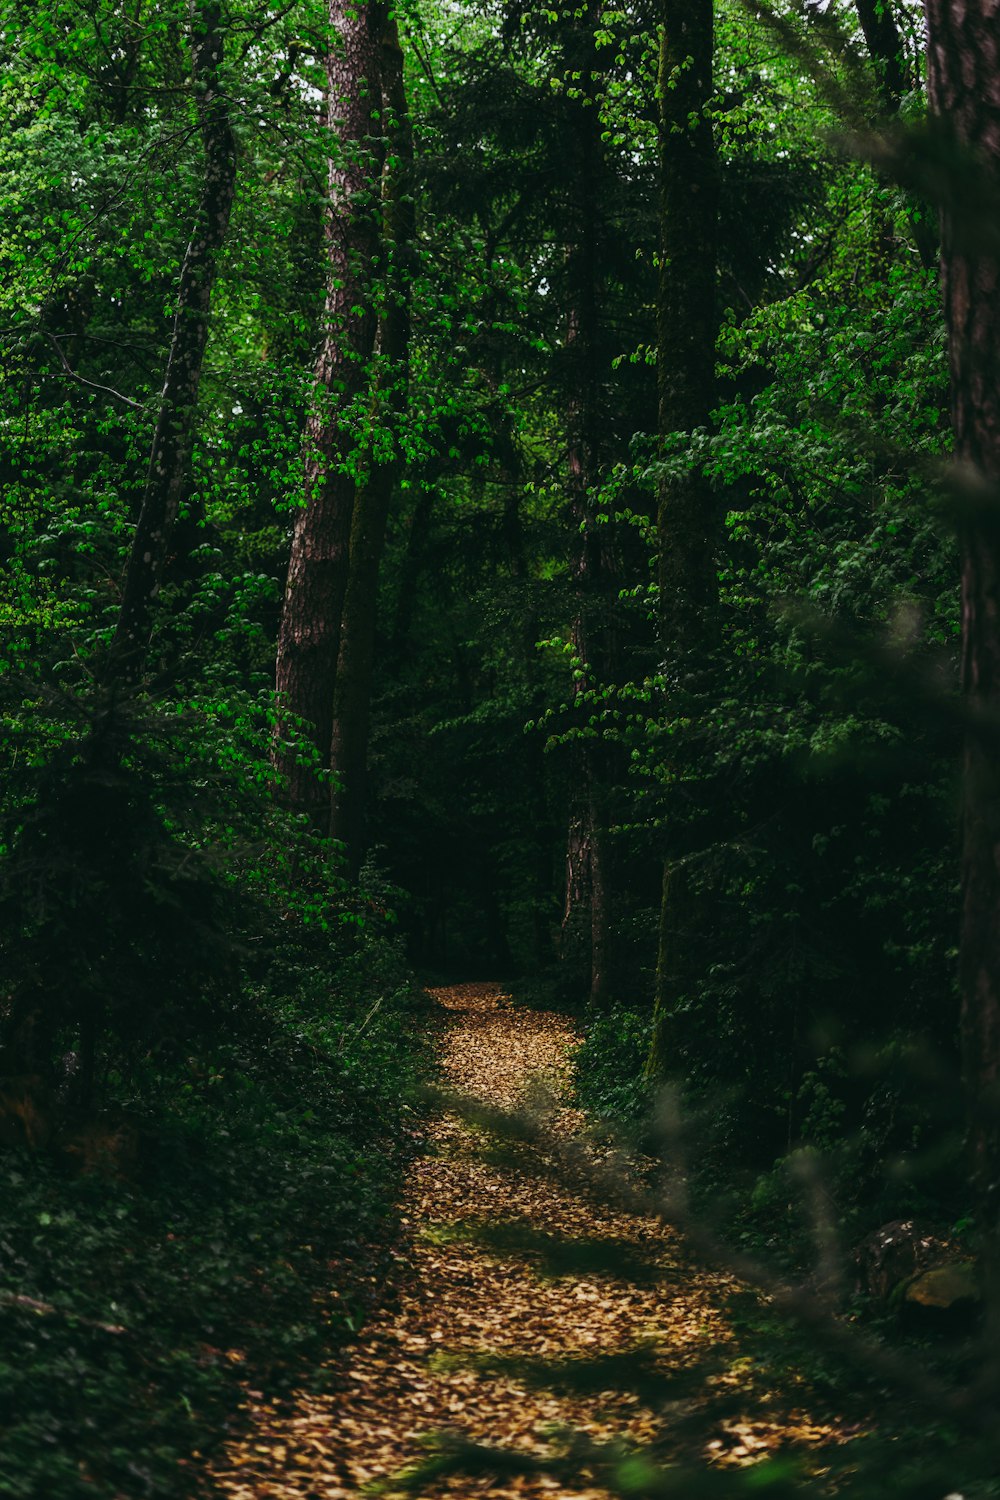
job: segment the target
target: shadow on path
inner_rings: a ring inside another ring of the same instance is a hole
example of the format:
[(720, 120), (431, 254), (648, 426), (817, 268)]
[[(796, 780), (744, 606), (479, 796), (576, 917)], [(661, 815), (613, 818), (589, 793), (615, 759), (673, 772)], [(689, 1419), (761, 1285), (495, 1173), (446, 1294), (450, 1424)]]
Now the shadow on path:
[[(767, 1369), (744, 1350), (726, 1319), (726, 1303), (739, 1288), (728, 1276), (697, 1265), (676, 1233), (659, 1223), (588, 1202), (492, 1153), (485, 1133), (445, 1111), (431, 1122), (429, 1151), (411, 1167), (403, 1213), (406, 1236), (396, 1298), (379, 1310), (331, 1370), (330, 1391), (320, 1395), (302, 1392), (280, 1409), (248, 1392), (243, 1433), (228, 1444), (212, 1475), (212, 1492), (223, 1500), (343, 1500), (422, 1461), (430, 1434), (511, 1448), (522, 1455), (552, 1455), (554, 1429), (575, 1429), (595, 1441), (642, 1445), (659, 1440), (665, 1427), (664, 1379), (676, 1386), (669, 1403), (671, 1432), (688, 1432), (684, 1457), (741, 1466), (787, 1445), (807, 1451), (839, 1436), (827, 1422), (790, 1408), (788, 1395), (768, 1391)], [(573, 1029), (565, 1016), (516, 1008), (496, 985), (468, 984), (430, 992), (449, 1015), (441, 1040), (443, 1077), (450, 1088), (501, 1109), (517, 1109), (527, 1097), (543, 1099), (550, 1128), (561, 1135), (579, 1133), (583, 1117), (563, 1103)], [(558, 1496), (571, 1500), (607, 1495), (587, 1479), (584, 1464), (577, 1487), (552, 1474), (450, 1475), (422, 1482), (417, 1493), (436, 1496)], [(537, 1369), (558, 1361), (565, 1376)], [(685, 1390), (684, 1372), (698, 1375)], [(610, 1388), (599, 1388), (603, 1368)]]

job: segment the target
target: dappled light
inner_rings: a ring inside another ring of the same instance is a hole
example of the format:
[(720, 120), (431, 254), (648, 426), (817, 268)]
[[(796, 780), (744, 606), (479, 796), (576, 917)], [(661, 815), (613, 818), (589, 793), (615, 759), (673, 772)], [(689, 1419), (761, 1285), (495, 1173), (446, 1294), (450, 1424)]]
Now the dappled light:
[[(745, 1353), (725, 1314), (733, 1281), (704, 1267), (656, 1220), (634, 1218), (531, 1178), (529, 1163), (518, 1172), (482, 1162), (483, 1134), (448, 1114), (430, 1122), (427, 1154), (412, 1167), (404, 1205), (406, 1235), (389, 1302), (375, 1314), (346, 1360), (333, 1368), (329, 1395), (296, 1394), (281, 1411), (248, 1397), (244, 1431), (215, 1471), (217, 1492), (234, 1500), (318, 1495), (338, 1500), (374, 1483), (403, 1490), (436, 1441), (491, 1445), (545, 1461), (566, 1448), (558, 1432), (583, 1434), (594, 1445), (622, 1444), (622, 1454), (654, 1444), (659, 1458), (700, 1457), (720, 1465), (743, 1465), (791, 1447), (813, 1454), (809, 1465), (820, 1466), (823, 1445), (845, 1441), (846, 1426), (818, 1407), (809, 1412), (807, 1393), (769, 1390), (767, 1372)], [(513, 1112), (544, 1089), (549, 1095), (544, 1127), (564, 1135), (582, 1130), (580, 1111), (565, 1107), (566, 1055), (575, 1033), (563, 1016), (520, 1008), (497, 986), (482, 983), (432, 991), (449, 1018), (440, 1044), (444, 1083), (478, 1101)], [(585, 1463), (573, 1486), (545, 1472), (471, 1479), (467, 1473), (418, 1483), (419, 1494), (606, 1496)], [(572, 1264), (574, 1245), (607, 1246), (604, 1269), (588, 1271)], [(569, 1264), (538, 1254), (533, 1235), (565, 1250)]]

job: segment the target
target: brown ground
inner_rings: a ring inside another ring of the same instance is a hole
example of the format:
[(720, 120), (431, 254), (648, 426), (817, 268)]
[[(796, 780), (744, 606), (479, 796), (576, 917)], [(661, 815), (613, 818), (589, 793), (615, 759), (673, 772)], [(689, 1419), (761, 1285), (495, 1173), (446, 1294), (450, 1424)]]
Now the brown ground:
[[(732, 1282), (691, 1262), (676, 1234), (654, 1221), (593, 1205), (508, 1163), (483, 1160), (484, 1133), (446, 1112), (431, 1127), (431, 1151), (412, 1167), (405, 1207), (409, 1265), (394, 1305), (376, 1313), (342, 1359), (332, 1394), (301, 1394), (290, 1411), (248, 1391), (243, 1434), (230, 1442), (211, 1479), (219, 1500), (342, 1500), (426, 1457), (420, 1435), (451, 1434), (528, 1453), (552, 1453), (551, 1429), (574, 1427), (600, 1443), (615, 1438), (642, 1445), (661, 1435), (665, 1418), (697, 1412), (687, 1453), (714, 1462), (747, 1464), (782, 1444), (822, 1444), (835, 1434), (769, 1393), (754, 1360), (738, 1347), (722, 1313)], [(481, 983), (432, 992), (451, 1017), (442, 1042), (444, 1075), (452, 1087), (489, 1104), (511, 1109), (523, 1101), (526, 1089), (549, 1090), (552, 1130), (564, 1136), (581, 1128), (578, 1114), (550, 1101), (563, 1085), (572, 1030), (565, 1017), (513, 1007), (497, 987)], [(675, 1370), (710, 1358), (714, 1367), (699, 1396), (656, 1409), (633, 1394), (610, 1391), (582, 1397), (533, 1388), (510, 1374), (469, 1368), (469, 1356), (592, 1357), (634, 1349), (645, 1344), (654, 1365)], [(491, 1225), (514, 1220), (548, 1234), (625, 1244), (660, 1268), (663, 1276), (647, 1285), (595, 1271), (543, 1277), (530, 1253), (489, 1249), (460, 1229), (471, 1221)], [(584, 1468), (578, 1483), (545, 1475), (491, 1478), (454, 1475), (423, 1484), (418, 1493), (437, 1496), (604, 1497)]]

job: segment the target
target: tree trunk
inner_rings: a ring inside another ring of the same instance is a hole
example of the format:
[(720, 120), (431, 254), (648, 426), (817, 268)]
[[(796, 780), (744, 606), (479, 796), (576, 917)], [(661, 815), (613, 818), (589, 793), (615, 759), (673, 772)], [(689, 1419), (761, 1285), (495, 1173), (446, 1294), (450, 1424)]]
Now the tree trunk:
[[(976, 217), (967, 202), (946, 202), (942, 214), (942, 283), (949, 342), (952, 417), (957, 462), (967, 477), (968, 498), (960, 533), (962, 589), (962, 686), (973, 727), (977, 718), (1000, 714), (1000, 265), (995, 216), (1000, 197), (1000, 5), (997, 0), (969, 0), (959, 7), (948, 0), (927, 0), (930, 107), (957, 154), (974, 161), (980, 177)], [(969, 1114), (969, 1141), (974, 1185), (982, 1226), (992, 1244), (992, 1310), (1000, 1318), (997, 1236), (1000, 1229), (1000, 767), (995, 744), (971, 728), (965, 744), (960, 965), (962, 1045)], [(960, 183), (968, 177), (967, 166), (955, 175)]]
[(906, 62), (902, 41), (889, 0), (855, 0), (855, 5), (869, 55), (878, 73), (879, 89), (886, 114), (897, 114), (908, 85)]
[(434, 492), (426, 483), (420, 485), (408, 524), (405, 550), (399, 569), (399, 581), (394, 608), (390, 649), (394, 659), (401, 660), (408, 649), (421, 576), (427, 561), (427, 546), (434, 506)]
[(352, 455), (351, 408), (365, 393), (376, 328), (371, 289), (381, 242), (377, 196), (382, 160), (380, 55), (385, 7), (367, 0), (329, 0), (329, 24), (336, 40), (327, 60), (326, 124), (335, 141), (330, 156), (324, 219), (327, 288), (315, 374), (316, 395), (305, 426), (304, 503), (296, 514), (277, 651), (276, 678), (279, 712), (304, 722), (316, 755), (316, 766), (303, 764), (287, 748), (287, 728), (279, 721), (273, 757), (292, 807), (309, 815), (315, 826), (325, 832), (329, 815), (329, 797), (317, 769), (329, 766), (335, 680), (342, 612), (348, 576), (350, 534), (356, 487), (350, 464)]
[(371, 700), (374, 670), (378, 580), (389, 508), (396, 477), (395, 464), (376, 464), (356, 498), (350, 538), (350, 571), (344, 603), (333, 704), (330, 759), (330, 836), (343, 844), (351, 876), (356, 878), (363, 859), (365, 843), (365, 811)]
[[(710, 115), (714, 39), (712, 0), (662, 0), (658, 93), (660, 102), (661, 218), (660, 270), (657, 313), (659, 429), (662, 440), (709, 424), (715, 395), (717, 173), (715, 146)], [(718, 596), (713, 550), (717, 531), (712, 494), (702, 472), (695, 466), (661, 479), (657, 509), (661, 641), (670, 692), (690, 677), (694, 655), (708, 643), (708, 621)], [(663, 1077), (675, 1070), (673, 1021), (685, 985), (680, 958), (687, 876), (675, 852), (666, 862), (662, 891), (652, 1047), (648, 1066), (651, 1076)]]
[[(599, 482), (601, 461), (598, 438), (602, 428), (599, 358), (600, 320), (598, 233), (600, 178), (602, 160), (601, 121), (595, 92), (601, 0), (593, 0), (573, 22), (581, 28), (566, 47), (566, 69), (580, 95), (573, 116), (573, 204), (566, 258), (568, 297), (566, 348), (570, 388), (566, 409), (569, 510), (575, 543), (570, 567), (575, 599), (571, 639), (584, 674), (575, 685), (581, 725), (590, 714), (585, 695), (615, 675), (616, 641), (610, 613), (618, 576), (608, 527), (598, 524), (594, 494)], [(561, 948), (564, 959), (583, 959), (590, 1000), (605, 1002), (613, 985), (612, 933), (614, 917), (614, 886), (608, 822), (609, 756), (601, 742), (588, 737), (574, 742), (569, 760), (570, 793)]]
[[(903, 98), (911, 84), (904, 46), (889, 0), (855, 0), (855, 7), (865, 40), (866, 47), (877, 74), (880, 102), (885, 115), (891, 119), (899, 115)], [(908, 212), (913, 240), (923, 265), (928, 269), (935, 264), (937, 253), (936, 235), (927, 204), (907, 193), (909, 201)]]
[(208, 335), (211, 298), (219, 257), (229, 226), (237, 173), (237, 152), (220, 75), (223, 53), (220, 4), (212, 0), (192, 7), (192, 70), (199, 127), (204, 151), (204, 174), (200, 201), (182, 265), (173, 329), (140, 513), (131, 549), (123, 594), (106, 675), (134, 682), (142, 676), (148, 654), (155, 606), (171, 532), (187, 485), (195, 436), (196, 409)]
[[(662, 23), (659, 69), (661, 187), (660, 191), (661, 243), (657, 315), (659, 428), (663, 439), (709, 424), (715, 395), (717, 169), (714, 138), (708, 108), (712, 96), (713, 0), (661, 0)], [(667, 476), (661, 481), (658, 498), (660, 617), (663, 649), (668, 660), (678, 662), (703, 639), (705, 617), (718, 598), (713, 551), (716, 538), (711, 496), (702, 475), (696, 469), (680, 477)]]
[(394, 16), (387, 18), (382, 61), (383, 92), (389, 155), (383, 183), (386, 302), (379, 333), (380, 359), (377, 399), (382, 425), (391, 436), (391, 456), (372, 462), (367, 480), (356, 496), (350, 541), (350, 567), (344, 605), (334, 697), (331, 745), (331, 836), (344, 842), (351, 874), (357, 875), (365, 850), (365, 805), (377, 614), (377, 589), (389, 507), (402, 462), (400, 424), (407, 404), (407, 370), (410, 332), (409, 257), (415, 231), (412, 179), (413, 147), (397, 24)]

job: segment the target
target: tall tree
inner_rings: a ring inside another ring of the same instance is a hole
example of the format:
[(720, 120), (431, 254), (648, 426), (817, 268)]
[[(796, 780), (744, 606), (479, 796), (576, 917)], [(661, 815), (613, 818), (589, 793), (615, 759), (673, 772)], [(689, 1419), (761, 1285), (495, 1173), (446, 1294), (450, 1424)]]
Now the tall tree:
[[(942, 286), (949, 341), (951, 409), (956, 455), (968, 481), (960, 535), (961, 567), (962, 686), (972, 723), (965, 743), (960, 968), (964, 1065), (970, 1111), (970, 1148), (983, 1225), (993, 1242), (992, 1276), (1000, 1283), (997, 1237), (1000, 1232), (1000, 767), (994, 734), (985, 733), (1000, 712), (1000, 248), (996, 228), (1000, 191), (1000, 4), (995, 0), (970, 0), (959, 7), (944, 0), (927, 0), (930, 107), (953, 155), (955, 189), (942, 211)], [(1000, 1284), (994, 1285), (993, 1307), (1000, 1310)], [(970, 170), (979, 190), (970, 193)]]
[[(379, 185), (383, 155), (381, 57), (386, 6), (374, 0), (330, 0), (325, 113), (331, 139), (324, 213), (326, 290), (315, 373), (315, 397), (305, 425), (304, 505), (296, 512), (277, 649), (276, 680), (279, 708), (305, 722), (320, 766), (328, 767), (332, 732), (334, 682), (340, 641), (341, 617), (348, 579), (350, 536), (357, 484), (351, 461), (356, 444), (351, 432), (352, 407), (366, 392), (377, 321), (372, 298), (380, 244)], [(280, 727), (273, 759), (286, 781), (289, 802), (325, 831), (329, 816), (329, 795), (311, 765), (289, 751)]]
[[(601, 346), (600, 196), (603, 176), (602, 130), (597, 89), (598, 44), (602, 7), (598, 0), (592, 0), (569, 16), (564, 58), (566, 78), (572, 83), (567, 122), (571, 178), (566, 255), (566, 455), (572, 546), (570, 572), (575, 602), (570, 638), (581, 670), (575, 694), (585, 718), (588, 694), (613, 675), (615, 650), (611, 603), (616, 573), (612, 533), (597, 514), (602, 459)], [(572, 957), (577, 946), (584, 951), (590, 999), (606, 1001), (613, 982), (611, 942), (613, 927), (614, 882), (608, 822), (608, 751), (599, 740), (586, 736), (572, 742), (562, 935), (563, 956)]]
[(130, 551), (124, 589), (108, 666), (108, 674), (134, 680), (141, 675), (147, 657), (155, 604), (171, 532), (188, 482), (195, 437), (195, 416), (208, 336), (212, 294), (219, 258), (229, 226), (236, 185), (237, 153), (222, 76), (224, 37), (221, 5), (215, 0), (196, 0), (191, 13), (192, 69), (196, 110), (204, 154), (201, 196), (182, 265), (172, 334), (139, 517)]
[(388, 452), (372, 455), (367, 476), (356, 495), (350, 536), (349, 573), (344, 600), (333, 706), (331, 749), (331, 835), (345, 844), (350, 869), (356, 874), (364, 854), (367, 767), (376, 637), (378, 580), (391, 498), (402, 466), (402, 435), (399, 427), (406, 407), (410, 316), (410, 253), (414, 236), (413, 145), (397, 22), (394, 13), (386, 18), (382, 58), (382, 80), (388, 151), (382, 187), (384, 206), (384, 308), (379, 325), (375, 419)]
[[(716, 150), (710, 111), (713, 92), (714, 0), (662, 0), (658, 75), (661, 239), (657, 320), (659, 431), (662, 440), (708, 425), (715, 394), (717, 193)], [(694, 652), (707, 644), (706, 623), (718, 595), (714, 559), (715, 528), (711, 492), (697, 463), (679, 472), (667, 467), (659, 487), (657, 513), (661, 647), (667, 668), (668, 695), (689, 676)], [(653, 1040), (649, 1065), (653, 1076), (664, 1076), (672, 1066), (671, 1021), (684, 984), (679, 958), (684, 920), (686, 880), (681, 862), (670, 856), (664, 867), (657, 965)]]

